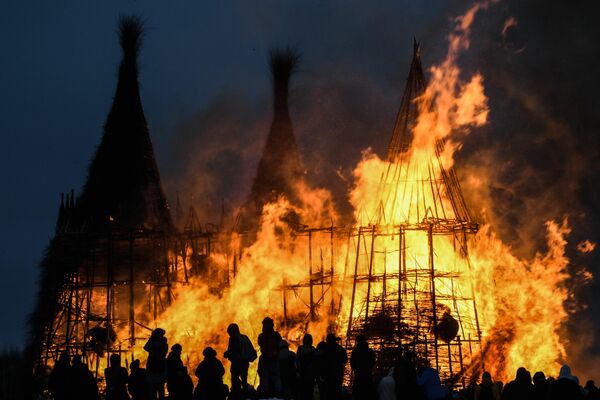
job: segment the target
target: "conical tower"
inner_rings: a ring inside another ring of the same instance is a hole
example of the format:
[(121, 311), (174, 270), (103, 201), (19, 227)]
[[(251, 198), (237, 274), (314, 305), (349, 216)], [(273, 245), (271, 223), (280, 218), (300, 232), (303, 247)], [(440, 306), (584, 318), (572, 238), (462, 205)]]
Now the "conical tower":
[(119, 69), (118, 82), (111, 109), (104, 126), (104, 133), (100, 144), (90, 164), (87, 179), (80, 198), (78, 210), (82, 231), (98, 233), (106, 231), (110, 224), (112, 231), (119, 230), (127, 231), (141, 228), (160, 230), (167, 230), (173, 228), (166, 199), (161, 186), (160, 177), (139, 93), (138, 70), (138, 55), (140, 50), (143, 27), (141, 21), (135, 17), (121, 18), (119, 26), (120, 40), (123, 56)]
[[(80, 197), (76, 200), (74, 192), (61, 199), (55, 237), (51, 241), (42, 260), (38, 295), (36, 307), (30, 318), (29, 354), (33, 363), (49, 364), (64, 351), (81, 354), (88, 363), (97, 362), (108, 351), (132, 351), (136, 341), (136, 323), (146, 323), (147, 315), (135, 316), (136, 305), (143, 300), (150, 304), (154, 318), (170, 301), (171, 266), (179, 244), (163, 192), (139, 93), (137, 60), (143, 31), (141, 21), (136, 17), (123, 17), (118, 24), (123, 57), (119, 69), (118, 83), (112, 106), (105, 124), (103, 137), (90, 165), (87, 179)], [(146, 299), (148, 292), (152, 298)]]
[(416, 142), (417, 126), (420, 116), (430, 105), (425, 100), (426, 83), (421, 65), (419, 45), (415, 42), (412, 62), (378, 187), (376, 201), (369, 205), (371, 214), (359, 219), (359, 225), (353, 235), (354, 269), (349, 315), (346, 335), (348, 348), (352, 346), (352, 339), (361, 334), (367, 337), (377, 352), (379, 367), (389, 367), (400, 352), (408, 352), (418, 360), (428, 363), (439, 371), (443, 380), (452, 385), (463, 385), (474, 369), (481, 367), (479, 356), (481, 337), (476, 304), (469, 278), (468, 235), (477, 231), (478, 227), (470, 218), (454, 171), (444, 166), (443, 150), (445, 142), (438, 140), (428, 147)]
[(257, 221), (263, 206), (267, 203), (274, 200), (280, 195), (284, 195), (293, 202), (296, 198), (295, 189), (295, 184), (302, 176), (302, 165), (289, 112), (288, 104), (290, 80), (298, 65), (300, 57), (294, 49), (288, 47), (283, 49), (277, 48), (270, 51), (269, 62), (272, 81), (273, 97), (273, 118), (270, 129), (247, 202), (248, 221)]

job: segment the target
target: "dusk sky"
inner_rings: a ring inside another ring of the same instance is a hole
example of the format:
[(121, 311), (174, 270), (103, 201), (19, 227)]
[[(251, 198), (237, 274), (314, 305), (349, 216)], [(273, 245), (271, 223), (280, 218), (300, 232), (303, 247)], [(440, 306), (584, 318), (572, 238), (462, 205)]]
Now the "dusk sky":
[[(89, 160), (98, 144), (114, 92), (120, 56), (116, 31), (118, 16), (135, 14), (144, 18), (146, 29), (140, 60), (141, 95), (165, 189), (172, 203), (178, 190), (187, 202), (193, 196), (201, 207), (223, 197), (233, 204), (246, 194), (267, 130), (270, 113), (270, 86), (266, 59), (270, 46), (292, 44), (302, 52), (302, 64), (292, 85), (291, 112), (301, 150), (315, 170), (315, 183), (330, 185), (335, 194), (346, 192), (351, 169), (368, 146), (380, 153), (387, 144), (410, 62), (413, 36), (421, 41), (425, 66), (441, 61), (453, 17), (462, 13), (471, 2), (459, 0), (457, 0), (365, 2), (355, 1), (199, 1), (6, 2), (1, 6), (0, 117), (0, 178), (5, 186), (0, 202), (0, 305), (0, 347), (23, 347), (26, 341), (26, 317), (33, 308), (39, 262), (54, 229), (61, 192), (82, 189)], [(491, 108), (491, 125), (467, 140), (458, 162), (471, 167), (486, 154), (508, 164), (491, 184), (506, 204), (494, 213), (510, 223), (497, 229), (525, 257), (535, 252), (523, 237), (529, 235), (534, 243), (545, 219), (572, 216), (575, 241), (598, 239), (597, 210), (599, 100), (590, 94), (598, 88), (598, 28), (584, 2), (567, 10), (539, 1), (524, 6), (515, 0), (492, 5), (476, 24), (473, 46), (463, 61), (465, 70), (483, 72)], [(594, 290), (586, 288), (581, 299), (595, 304)], [(576, 261), (594, 272), (593, 257)], [(502, 33), (511, 16), (517, 23)], [(585, 326), (597, 327), (599, 322), (590, 318)]]

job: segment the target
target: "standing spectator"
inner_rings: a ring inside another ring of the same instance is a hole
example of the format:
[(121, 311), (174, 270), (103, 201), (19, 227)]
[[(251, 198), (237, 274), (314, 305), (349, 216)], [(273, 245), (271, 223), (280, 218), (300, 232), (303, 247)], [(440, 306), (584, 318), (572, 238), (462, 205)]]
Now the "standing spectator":
[(351, 367), (354, 375), (352, 394), (354, 400), (369, 400), (375, 398), (375, 390), (374, 388), (372, 372), (375, 365), (375, 354), (373, 350), (369, 348), (366, 338), (362, 335), (358, 335), (356, 338), (356, 343), (351, 355), (350, 360)]
[(378, 390), (379, 400), (396, 400), (396, 387), (394, 377), (394, 372), (395, 368), (391, 367), (387, 375), (383, 377), (380, 381), (378, 385)]
[(522, 367), (519, 367), (517, 371), (515, 380), (511, 381), (505, 386), (502, 392), (502, 400), (530, 400), (533, 396), (533, 386), (531, 380), (531, 375), (529, 371)]
[(561, 367), (558, 378), (549, 386), (549, 400), (561, 400), (565, 399), (572, 400), (583, 400), (584, 396), (576, 377), (571, 374), (571, 368), (566, 364)]
[(585, 395), (585, 399), (588, 400), (600, 400), (600, 391), (595, 385), (594, 381), (592, 380), (588, 380), (584, 388), (586, 393)]
[(224, 357), (229, 360), (231, 364), (230, 368), (231, 378), (231, 398), (243, 398), (248, 389), (248, 385), (247, 381), (249, 364), (257, 359), (257, 354), (248, 336), (241, 334), (238, 324), (233, 323), (228, 326), (227, 331), (229, 339), (227, 351), (224, 353)]
[(320, 341), (316, 347), (315, 356), (316, 365), (315, 372), (315, 378), (318, 389), (319, 397), (318, 395), (319, 400), (326, 399), (325, 390), (325, 385), (326, 369), (324, 361), (326, 353), (327, 345), (324, 341)]
[(326, 400), (338, 400), (342, 398), (342, 385), (345, 366), (348, 360), (345, 349), (337, 343), (337, 338), (332, 332), (326, 336), (326, 342), (319, 362), (322, 362), (322, 371), (323, 387)]
[(261, 353), (258, 366), (258, 372), (260, 380), (259, 392), (262, 396), (271, 397), (281, 394), (281, 384), (279, 360), (279, 344), (282, 339), (280, 333), (274, 330), (274, 322), (271, 318), (267, 317), (262, 321), (262, 332), (258, 337), (258, 343), (260, 347)]
[(438, 371), (425, 364), (421, 364), (418, 369), (417, 374), (417, 385), (421, 387), (427, 400), (443, 400), (448, 394), (446, 388), (442, 386)]
[(297, 358), (299, 378), (299, 383), (298, 396), (299, 400), (313, 400), (317, 366), (316, 365), (316, 350), (313, 344), (313, 337), (308, 333), (303, 336), (303, 344), (297, 348)]
[(182, 347), (179, 343), (172, 346), (171, 351), (166, 360), (167, 368), (167, 388), (169, 392), (169, 400), (191, 400), (193, 389), (193, 383), (191, 383), (191, 379), (188, 374), (187, 369), (181, 359)]
[(500, 400), (501, 398), (500, 392), (496, 384), (492, 380), (490, 373), (486, 371), (482, 375), (481, 384), (475, 388), (474, 400)]
[(157, 328), (153, 330), (150, 338), (144, 346), (144, 350), (148, 353), (146, 368), (151, 391), (151, 399), (164, 399), (164, 387), (166, 380), (166, 357), (168, 350), (168, 344), (165, 335), (166, 332), (161, 328)]
[(533, 376), (533, 395), (532, 400), (546, 400), (548, 395), (548, 384), (545, 375), (542, 371), (537, 371)]
[(49, 376), (48, 386), (53, 395), (55, 400), (69, 400), (69, 392), (70, 362), (70, 358), (67, 352), (60, 353), (60, 355)]
[(150, 400), (151, 398), (150, 391), (146, 369), (140, 367), (140, 362), (137, 358), (136, 360), (132, 361), (130, 365), (130, 373), (128, 381), (128, 389), (129, 393), (132, 397), (132, 400)]
[(124, 400), (129, 399), (127, 388), (128, 376), (127, 369), (121, 366), (121, 358), (119, 354), (112, 354), (110, 357), (110, 367), (105, 369), (106, 389), (106, 400)]
[(98, 387), (95, 379), (87, 364), (83, 363), (80, 355), (73, 356), (70, 378), (70, 385), (72, 394), (71, 399), (82, 400), (97, 400), (99, 397)]
[(395, 383), (396, 395), (398, 399), (422, 400), (424, 396), (421, 390), (417, 384), (417, 376), (412, 354), (408, 352), (402, 355), (402, 356), (394, 368), (393, 374)]
[(228, 388), (223, 382), (223, 378), (225, 371), (221, 362), (216, 358), (217, 354), (213, 348), (207, 346), (203, 351), (204, 360), (199, 364), (195, 371), (195, 375), (198, 379), (198, 383), (195, 392), (195, 400), (225, 400), (228, 393)]
[(282, 395), (284, 399), (288, 400), (296, 397), (295, 392), (296, 394), (297, 364), (296, 355), (293, 351), (289, 350), (289, 345), (287, 341), (283, 340), (280, 343), (279, 357), (280, 373), (282, 388)]

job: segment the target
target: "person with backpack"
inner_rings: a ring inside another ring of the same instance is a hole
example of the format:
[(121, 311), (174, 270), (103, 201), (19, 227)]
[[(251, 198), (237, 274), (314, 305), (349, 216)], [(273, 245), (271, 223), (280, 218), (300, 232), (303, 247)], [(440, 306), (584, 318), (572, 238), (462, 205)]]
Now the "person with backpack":
[(500, 400), (501, 398), (500, 392), (497, 385), (492, 381), (491, 374), (487, 371), (482, 374), (482, 378), (481, 383), (475, 389), (475, 393), (474, 400)]
[(279, 395), (281, 391), (280, 366), (279, 363), (279, 345), (282, 339), (281, 335), (274, 328), (274, 320), (267, 316), (262, 322), (262, 332), (258, 337), (258, 342), (261, 352), (258, 365), (258, 372), (260, 380), (259, 391), (261, 396), (271, 397)]
[(250, 339), (245, 335), (241, 334), (238, 324), (233, 323), (228, 326), (227, 331), (229, 338), (228, 347), (223, 356), (231, 362), (230, 368), (231, 378), (231, 397), (234, 399), (239, 398), (243, 398), (248, 389), (248, 384), (247, 380), (249, 364), (257, 359), (257, 353)]

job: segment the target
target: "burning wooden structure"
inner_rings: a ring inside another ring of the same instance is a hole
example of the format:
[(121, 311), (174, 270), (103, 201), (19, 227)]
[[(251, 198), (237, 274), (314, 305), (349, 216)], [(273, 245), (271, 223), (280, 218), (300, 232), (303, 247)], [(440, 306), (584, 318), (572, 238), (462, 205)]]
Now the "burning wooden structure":
[[(105, 364), (107, 353), (122, 352), (128, 361), (142, 355), (140, 344), (173, 301), (175, 290), (184, 291), (193, 276), (210, 283), (210, 293), (221, 299), (229, 290), (236, 278), (245, 250), (256, 238), (259, 210), (283, 194), (293, 203), (302, 170), (287, 104), (289, 79), (297, 63), (297, 54), (290, 50), (272, 52), (270, 65), (273, 78), (274, 118), (250, 197), (242, 229), (238, 226), (225, 233), (221, 227), (206, 231), (197, 219), (193, 206), (185, 219), (178, 199), (176, 220), (187, 220), (183, 227), (174, 226), (162, 188), (139, 94), (136, 66), (142, 26), (135, 18), (121, 21), (122, 61), (117, 89), (101, 143), (90, 167), (88, 180), (79, 199), (72, 193), (61, 200), (56, 232), (45, 258), (39, 301), (32, 323), (32, 348), (40, 364), (50, 364), (64, 351), (81, 354), (94, 370)], [(411, 150), (412, 132), (421, 108), (425, 83), (417, 45), (378, 189), (376, 213), (358, 218), (354, 227), (304, 225), (298, 213), (288, 212), (282, 217), (292, 237), (294, 252), (300, 255), (302, 272), (292, 274), (284, 268), (277, 270), (279, 282), (273, 289), (281, 299), (279, 322), (289, 339), (298, 339), (300, 332), (318, 328), (322, 334), (332, 330), (342, 335), (349, 349), (358, 333), (366, 336), (377, 351), (380, 368), (388, 367), (401, 352), (411, 351), (419, 359), (428, 361), (449, 381), (463, 384), (469, 368), (478, 368), (481, 338), (475, 298), (471, 289), (457, 282), (470, 269), (466, 237), (479, 229), (468, 213), (454, 170), (443, 165), (444, 141), (438, 141), (432, 154), (416, 155)], [(219, 255), (221, 262), (215, 262), (213, 255)]]

